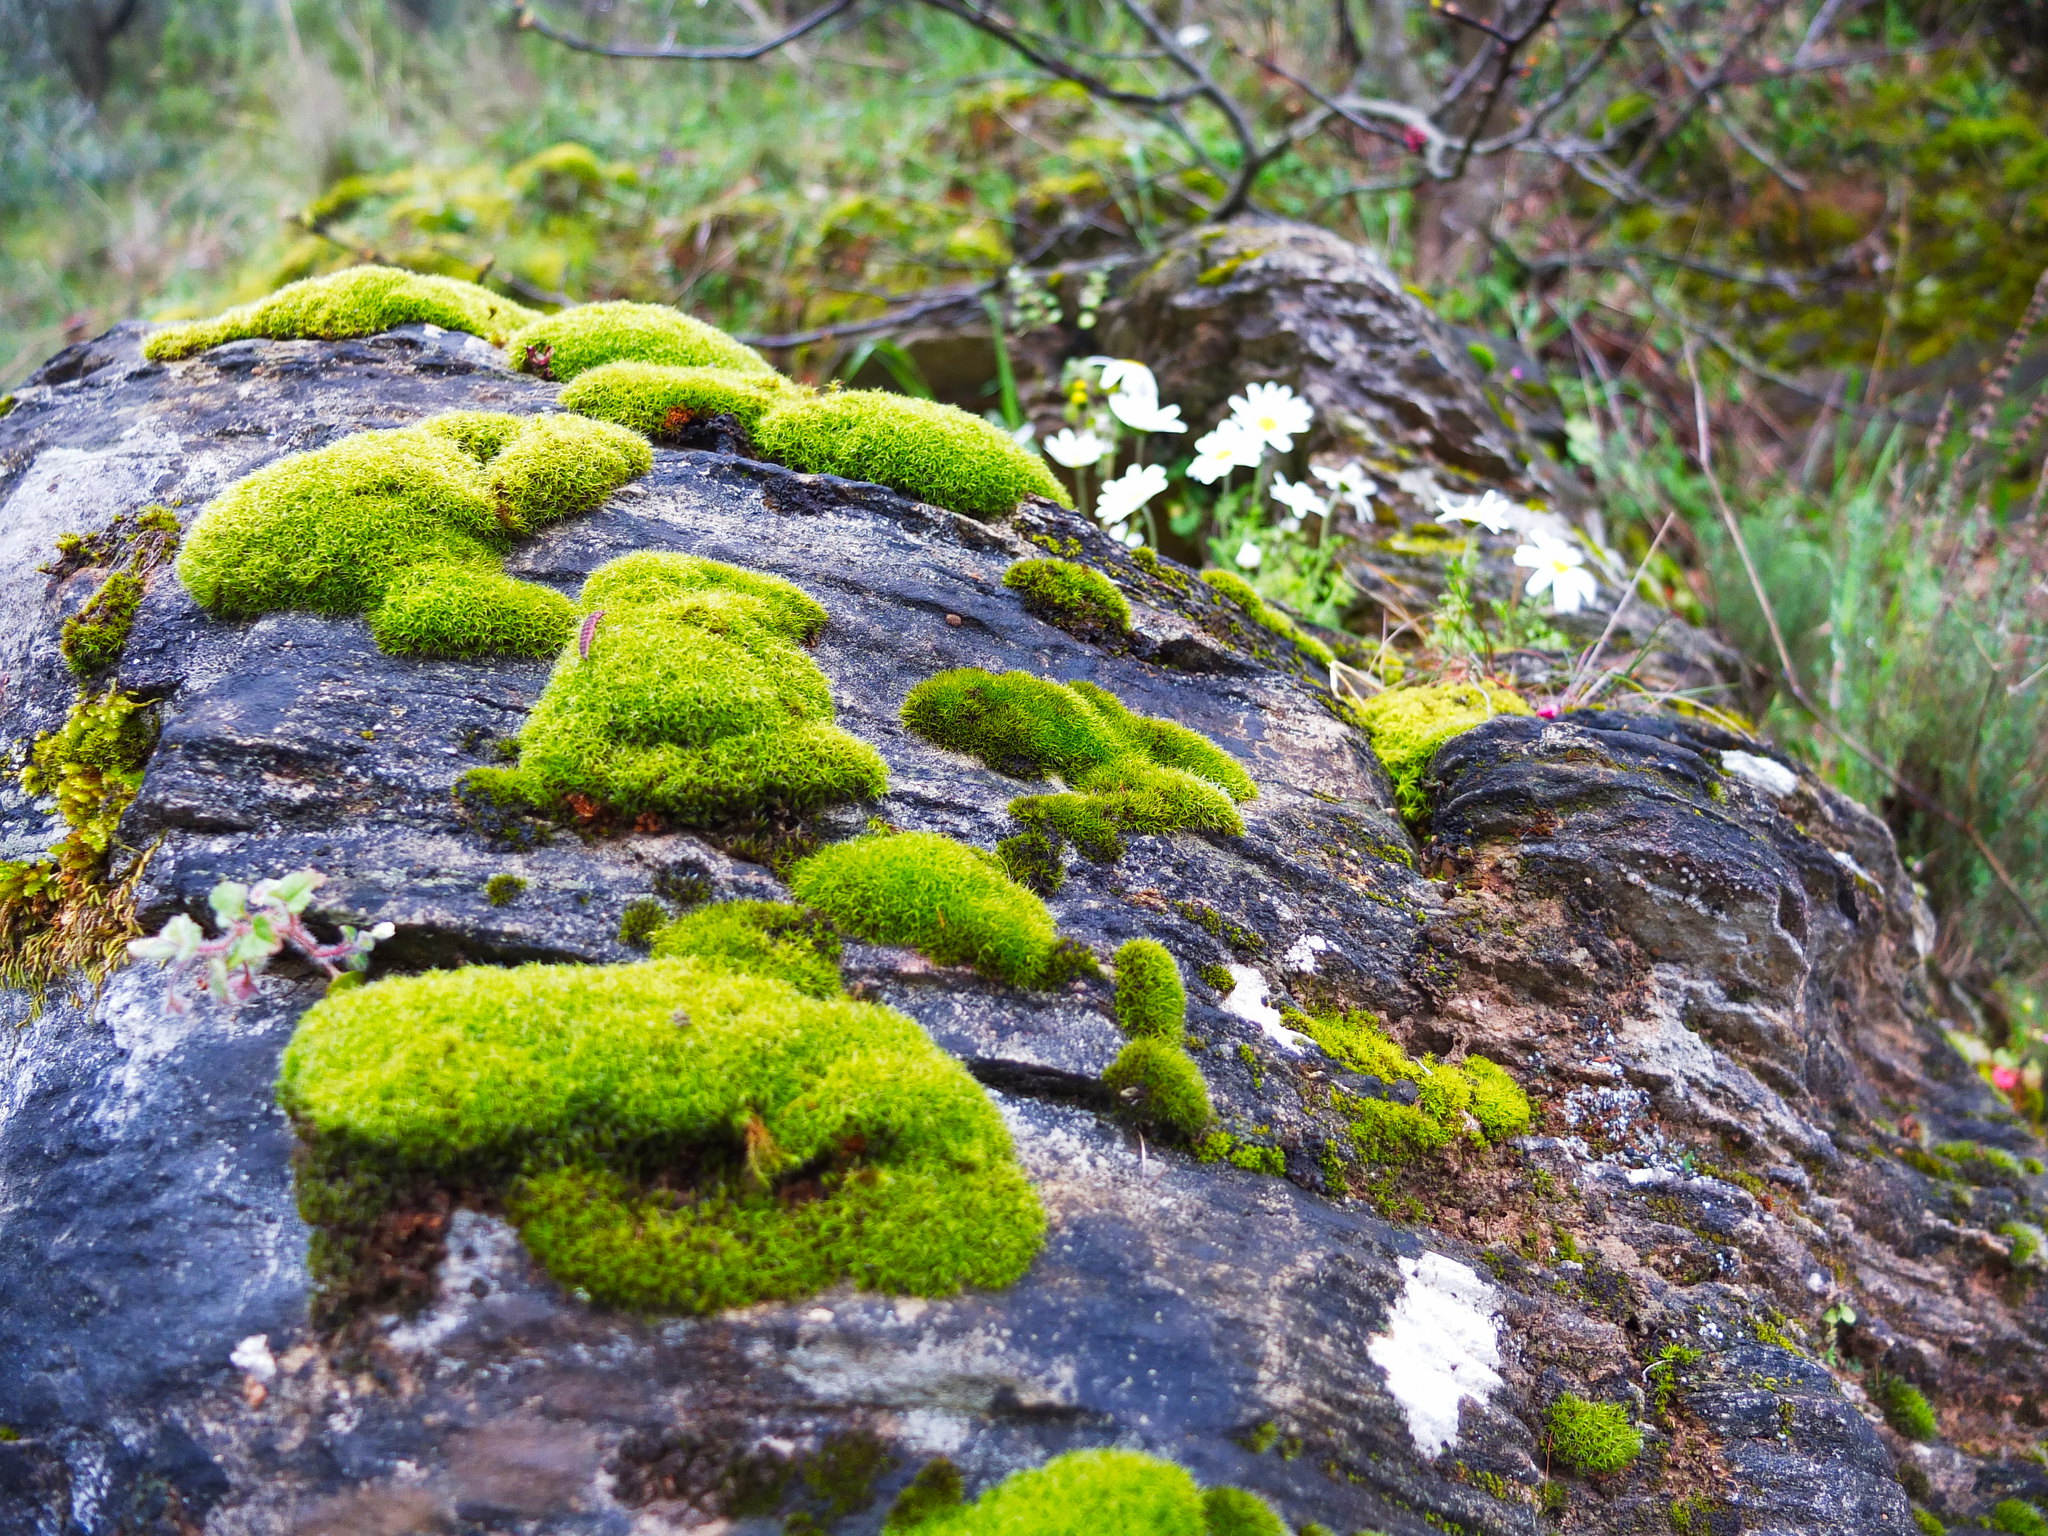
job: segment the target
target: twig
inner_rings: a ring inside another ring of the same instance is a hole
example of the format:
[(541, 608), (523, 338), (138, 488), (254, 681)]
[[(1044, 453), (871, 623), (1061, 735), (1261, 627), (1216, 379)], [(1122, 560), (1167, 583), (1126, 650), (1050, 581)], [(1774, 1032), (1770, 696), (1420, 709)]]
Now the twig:
[(670, 61), (745, 61), (758, 59), (785, 47), (852, 9), (857, 0), (830, 0), (827, 4), (775, 36), (750, 43), (698, 47), (607, 45), (562, 30), (540, 19), (526, 4), (517, 4), (513, 13), (516, 28), (529, 31), (572, 50), (609, 58)]

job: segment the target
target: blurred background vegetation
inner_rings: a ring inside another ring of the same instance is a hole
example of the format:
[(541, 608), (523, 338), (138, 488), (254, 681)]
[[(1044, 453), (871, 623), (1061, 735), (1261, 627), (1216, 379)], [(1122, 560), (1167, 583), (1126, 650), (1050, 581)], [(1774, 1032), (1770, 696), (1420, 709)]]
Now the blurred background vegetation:
[[(2040, 504), (2045, 371), (2028, 301), (2048, 260), (2048, 4), (2041, 0), (1501, 0), (1470, 6), (1363, 0), (1023, 0), (1005, 16), (1094, 70), (1157, 87), (1148, 14), (1202, 65), (1270, 152), (1248, 184), (1255, 209), (1317, 223), (1370, 247), (1447, 318), (1542, 364), (1563, 405), (1574, 459), (1629, 558), (1676, 511), (1675, 555), (1651, 571), (1666, 600), (1727, 633), (1752, 666), (1743, 705), (1772, 734), (1888, 817), (1942, 920), (1938, 964), (1954, 1011), (2040, 1113), (2039, 987), (2048, 953), (2048, 559)], [(787, 337), (856, 322), (930, 289), (1005, 292), (1005, 273), (1151, 248), (1226, 205), (1246, 163), (1242, 125), (1202, 102), (1165, 114), (1060, 80), (936, 0), (872, 0), (759, 62), (636, 62), (578, 54), (537, 35), (495, 0), (0, 0), (0, 389), (62, 345), (129, 316), (191, 316), (366, 257), (487, 281), (534, 303), (626, 297), (674, 303), (743, 334)], [(543, 19), (586, 38), (645, 44), (765, 35), (803, 13), (776, 0), (564, 0)], [(813, 379), (863, 366), (874, 349), (831, 334), (777, 355)], [(1509, 141), (1465, 159), (1459, 144)]]

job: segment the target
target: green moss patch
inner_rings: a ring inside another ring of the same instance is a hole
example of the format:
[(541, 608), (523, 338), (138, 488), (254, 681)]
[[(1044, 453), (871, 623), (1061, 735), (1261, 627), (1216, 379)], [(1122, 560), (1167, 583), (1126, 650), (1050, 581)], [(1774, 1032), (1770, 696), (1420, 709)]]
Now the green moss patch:
[(502, 343), (510, 332), (539, 318), (537, 312), (470, 282), (378, 265), (364, 265), (286, 285), (267, 297), (206, 320), (171, 325), (154, 332), (144, 344), (144, 355), (159, 362), (184, 358), (232, 340), (251, 338), (330, 340), (371, 335), (408, 323), (429, 323)]
[(1150, 939), (1132, 939), (1119, 948), (1114, 959), (1116, 1020), (1126, 1035), (1135, 1038), (1156, 1038), (1178, 1045), (1185, 1036), (1186, 991), (1177, 964), (1164, 946)]
[(524, 323), (506, 341), (514, 366), (565, 382), (601, 365), (623, 360), (678, 368), (709, 368), (770, 375), (774, 370), (756, 351), (716, 328), (672, 308), (662, 305), (617, 301), (581, 305)]
[(1028, 559), (1012, 565), (1004, 575), (1004, 586), (1018, 592), (1026, 611), (1081, 639), (1097, 643), (1128, 638), (1131, 626), (1129, 604), (1121, 592), (1101, 571), (1069, 561), (1054, 559)]
[(628, 427), (658, 441), (675, 439), (688, 425), (723, 413), (732, 415), (751, 431), (767, 409), (802, 392), (778, 374), (721, 367), (678, 367), (635, 361), (606, 363), (580, 374), (560, 392), (559, 403), (563, 409)]
[(1128, 1450), (1093, 1450), (1066, 1453), (1039, 1467), (1013, 1474), (969, 1504), (939, 1507), (914, 1524), (889, 1526), (923, 1536), (1093, 1536), (1114, 1531), (1119, 1536), (1284, 1536), (1285, 1526), (1265, 1502), (1240, 1490), (1212, 1490), (1205, 1496), (1188, 1472), (1171, 1462)]
[(657, 818), (686, 827), (722, 827), (809, 813), (830, 804), (873, 797), (886, 789), (886, 770), (875, 750), (837, 727), (827, 680), (803, 647), (827, 621), (824, 609), (800, 589), (779, 579), (696, 557), (641, 552), (610, 562), (591, 575), (582, 591), (579, 643), (566, 649), (520, 737), (517, 766), (472, 771), (469, 792), (528, 804), (550, 814)]
[(1201, 573), (1202, 580), (1262, 628), (1297, 647), (1326, 669), (1336, 657), (1327, 644), (1304, 629), (1296, 620), (1266, 600), (1248, 581), (1232, 572), (1211, 569)]
[(1923, 1392), (1901, 1378), (1888, 1376), (1876, 1382), (1873, 1392), (1888, 1424), (1900, 1435), (1915, 1442), (1930, 1443), (1939, 1438), (1939, 1426), (1933, 1407)]
[(463, 657), (487, 654), (547, 655), (562, 646), (574, 625), (572, 604), (549, 589), (505, 576), (501, 560), (516, 542), (548, 522), (593, 509), (620, 486), (652, 467), (646, 441), (616, 426), (569, 416), (522, 417), (456, 411), (409, 428), (359, 433), (318, 451), (287, 457), (242, 479), (210, 503), (193, 527), (175, 568), (201, 606), (222, 618), (248, 618), (284, 608), (332, 614), (366, 613), (380, 647), (395, 654)]
[(1564, 1393), (1553, 1405), (1548, 1418), (1550, 1453), (1581, 1473), (1610, 1473), (1629, 1466), (1643, 1450), (1643, 1435), (1630, 1421), (1626, 1408), (1617, 1403), (1591, 1401), (1572, 1393)]
[(2015, 1498), (1997, 1501), (1990, 1512), (1987, 1522), (1992, 1529), (2009, 1533), (2013, 1536), (2048, 1536), (2048, 1517), (2033, 1503)]
[(1319, 1016), (1289, 1011), (1286, 1022), (1307, 1034), (1343, 1065), (1387, 1083), (1413, 1082), (1419, 1091), (1415, 1104), (1341, 1094), (1340, 1107), (1351, 1122), (1354, 1147), (1367, 1163), (1397, 1166), (1441, 1150), (1460, 1137), (1484, 1146), (1527, 1133), (1534, 1114), (1527, 1095), (1503, 1067), (1479, 1056), (1455, 1065), (1410, 1056), (1383, 1032), (1372, 1015), (1363, 1012), (1339, 1016)]
[(881, 391), (843, 391), (784, 402), (762, 416), (754, 430), (756, 446), (766, 456), (798, 470), (878, 483), (971, 517), (990, 520), (1006, 516), (1027, 496), (1038, 495), (1068, 506), (1071, 498), (1044, 462), (997, 427), (956, 407)]
[(659, 929), (651, 939), (655, 959), (692, 956), (751, 974), (775, 978), (808, 995), (823, 998), (841, 996), (842, 978), (839, 969), (841, 943), (837, 935), (813, 913), (791, 904), (759, 901), (734, 901), (706, 904)]
[(1144, 1124), (1191, 1143), (1213, 1122), (1214, 1114), (1201, 1071), (1192, 1058), (1177, 1042), (1151, 1037), (1129, 1040), (1103, 1075), (1103, 1083), (1115, 1094), (1123, 1111)]
[(1010, 880), (997, 857), (934, 833), (875, 834), (825, 848), (792, 867), (787, 880), (796, 899), (820, 910), (845, 932), (870, 943), (912, 946), (940, 964), (972, 966), (991, 978), (1021, 986), (1040, 986), (1064, 979), (1081, 957), (1060, 940), (1053, 920), (1040, 898)]
[(1531, 715), (1530, 707), (1513, 691), (1498, 686), (1467, 683), (1391, 688), (1364, 703), (1351, 706), (1355, 718), (1368, 733), (1375, 751), (1393, 781), (1398, 809), (1405, 818), (1419, 821), (1429, 809), (1420, 782), (1440, 745), (1498, 715)]
[(327, 1230), (327, 1263), (360, 1253), (393, 1193), (423, 1184), (501, 1200), (534, 1254), (558, 1281), (603, 1303), (647, 1310), (702, 1311), (806, 1294), (845, 1280), (873, 1290), (933, 1295), (1015, 1281), (1038, 1251), (1045, 1220), (998, 1115), (975, 1082), (910, 1020), (882, 1006), (808, 996), (781, 982), (692, 957), (618, 966), (473, 967), (375, 983), (328, 996), (307, 1012), (285, 1054), (278, 1096), (309, 1146), (301, 1165), (301, 1211)]

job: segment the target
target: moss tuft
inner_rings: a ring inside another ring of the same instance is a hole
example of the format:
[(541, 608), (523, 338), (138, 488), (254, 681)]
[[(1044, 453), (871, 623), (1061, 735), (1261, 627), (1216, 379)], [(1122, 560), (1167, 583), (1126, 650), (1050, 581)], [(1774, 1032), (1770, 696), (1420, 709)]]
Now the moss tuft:
[(1289, 1010), (1287, 1020), (1350, 1069), (1375, 1076), (1385, 1083), (1412, 1082), (1420, 1092), (1413, 1105), (1380, 1098), (1344, 1097), (1340, 1104), (1351, 1122), (1353, 1139), (1361, 1156), (1374, 1164), (1399, 1164), (1442, 1149), (1461, 1135), (1482, 1144), (1527, 1133), (1534, 1113), (1526, 1094), (1506, 1071), (1486, 1058), (1472, 1057), (1455, 1066), (1428, 1057), (1413, 1059), (1381, 1030), (1374, 1015), (1362, 1011), (1340, 1016), (1312, 1015)]
[(477, 285), (449, 277), (416, 273), (386, 266), (364, 265), (286, 285), (267, 297), (206, 320), (172, 325), (154, 332), (144, 344), (144, 356), (159, 362), (185, 358), (231, 340), (259, 337), (277, 339), (337, 339), (370, 335), (404, 324), (422, 322), (470, 333), (500, 344), (511, 330), (539, 318), (536, 312)]
[(500, 802), (510, 798), (554, 814), (663, 818), (684, 826), (731, 826), (759, 818), (803, 815), (833, 803), (874, 797), (886, 788), (886, 770), (874, 750), (837, 727), (827, 680), (803, 648), (825, 624), (825, 610), (799, 589), (779, 579), (688, 556), (638, 552), (607, 563), (587, 579), (580, 603), (586, 619), (578, 644), (567, 649), (522, 732), (517, 767), (473, 770), (467, 787)]
[(2014, 1536), (2048, 1536), (2048, 1519), (2034, 1503), (2014, 1498), (2009, 1498), (1994, 1504), (1987, 1522), (1994, 1529), (2010, 1533)]
[(1582, 1473), (1605, 1473), (1617, 1471), (1633, 1463), (1643, 1449), (1643, 1435), (1630, 1421), (1626, 1408), (1617, 1403), (1591, 1401), (1572, 1393), (1564, 1393), (1553, 1405), (1548, 1419), (1550, 1453)]
[(689, 424), (723, 413), (732, 415), (751, 431), (763, 413), (776, 404), (801, 393), (801, 389), (776, 373), (716, 367), (676, 367), (637, 361), (607, 363), (584, 372), (560, 392), (559, 403), (564, 410), (616, 423), (659, 441), (673, 439)]
[(2043, 1255), (2044, 1243), (2048, 1243), (2040, 1226), (2015, 1219), (2001, 1224), (1997, 1229), (1998, 1234), (2007, 1238), (2010, 1245), (2008, 1261), (2014, 1269), (2038, 1267)]
[(1130, 612), (1127, 600), (1108, 577), (1093, 568), (1059, 559), (1028, 559), (1012, 565), (1004, 575), (1004, 585), (1019, 593), (1026, 611), (1081, 639), (1097, 642), (1127, 638), (1130, 632)]
[(1008, 879), (998, 858), (935, 833), (874, 834), (827, 847), (792, 867), (787, 880), (796, 899), (819, 909), (845, 932), (870, 943), (913, 946), (940, 964), (970, 965), (994, 979), (1022, 986), (1046, 985), (1058, 972), (1060, 943), (1054, 921), (1038, 897)]
[(1532, 1126), (1533, 1109), (1527, 1094), (1503, 1068), (1486, 1058), (1473, 1056), (1461, 1063), (1460, 1067), (1471, 1088), (1470, 1112), (1488, 1143), (1496, 1143), (1526, 1134)]
[(490, 877), (485, 884), (485, 898), (492, 907), (507, 907), (518, 898), (527, 887), (528, 883), (524, 878), (508, 873), (499, 873)]
[(648, 896), (633, 899), (622, 909), (617, 934), (618, 942), (631, 948), (644, 950), (650, 948), (656, 934), (670, 916), (664, 904), (656, 898)]
[(1184, 1049), (1173, 1041), (1152, 1037), (1140, 1037), (1129, 1041), (1103, 1075), (1103, 1083), (1115, 1094), (1125, 1111), (1141, 1122), (1192, 1143), (1215, 1117), (1200, 1069)]
[(230, 486), (199, 517), (176, 564), (180, 578), (201, 604), (221, 618), (247, 618), (283, 608), (334, 614), (367, 613), (380, 646), (397, 654), (467, 656), (496, 652), (545, 656), (567, 640), (573, 609), (558, 593), (504, 576), (500, 562), (513, 543), (548, 522), (591, 509), (652, 464), (646, 441), (618, 427), (568, 416), (523, 418), (480, 412), (455, 412), (407, 428), (356, 434), (321, 450), (282, 459)]
[(1420, 782), (1438, 748), (1448, 740), (1500, 714), (1530, 715), (1530, 707), (1510, 689), (1481, 684), (1445, 684), (1389, 689), (1362, 704), (1350, 706), (1394, 784), (1397, 807), (1405, 818), (1418, 821), (1428, 810)]
[(1247, 581), (1234, 573), (1221, 570), (1208, 570), (1201, 573), (1201, 579), (1213, 589), (1227, 599), (1256, 624), (1297, 647), (1321, 666), (1327, 668), (1336, 657), (1327, 644), (1307, 631), (1293, 618), (1271, 604)]
[(760, 901), (732, 901), (705, 905), (660, 928), (652, 937), (652, 954), (656, 959), (692, 956), (750, 974), (775, 978), (810, 996), (825, 998), (841, 996), (840, 939), (814, 914), (791, 904)]
[(1173, 1463), (1135, 1452), (1114, 1450), (1068, 1452), (1039, 1467), (1012, 1474), (973, 1503), (940, 1511), (913, 1528), (919, 1536), (1079, 1536), (1083, 1533), (1115, 1533), (1119, 1536), (1206, 1536), (1204, 1499), (1190, 1474)]
[(934, 1295), (1015, 1281), (1041, 1244), (1045, 1220), (998, 1114), (974, 1081), (909, 1019), (881, 1006), (808, 997), (785, 984), (693, 958), (615, 966), (472, 967), (374, 983), (326, 997), (307, 1012), (284, 1055), (278, 1095), (314, 1154), (301, 1162), (301, 1206), (310, 1222), (356, 1221), (329, 1253), (365, 1241), (367, 1195), (429, 1181), (463, 1190), (498, 1191), (531, 1250), (557, 1280), (607, 1305), (700, 1312), (811, 1293), (843, 1280), (871, 1290)]
[(1933, 1407), (1923, 1392), (1901, 1378), (1888, 1376), (1875, 1383), (1875, 1395), (1886, 1420), (1892, 1429), (1907, 1439), (1921, 1443), (1931, 1443), (1939, 1438), (1939, 1427)]
[(109, 574), (90, 599), (61, 627), (60, 652), (68, 667), (78, 676), (89, 677), (108, 668), (118, 659), (128, 639), (145, 592), (144, 581), (129, 571), (116, 571)]
[(604, 364), (627, 360), (679, 368), (709, 368), (770, 375), (775, 371), (757, 352), (716, 328), (667, 306), (621, 301), (581, 305), (526, 322), (509, 337), (506, 345), (515, 365), (565, 382)]
[(1232, 1487), (1214, 1487), (1205, 1491), (1203, 1497), (1207, 1536), (1289, 1536), (1288, 1527), (1276, 1512), (1262, 1499), (1244, 1490)]
[(1025, 831), (999, 841), (994, 852), (1010, 878), (1040, 896), (1049, 896), (1057, 893), (1065, 884), (1066, 872), (1060, 847), (1052, 837), (1041, 831)]
[(1115, 957), (1115, 1009), (1118, 1023), (1128, 1037), (1159, 1039), (1178, 1046), (1185, 1036), (1186, 991), (1176, 963), (1164, 946), (1151, 939), (1132, 939), (1119, 948)]
[(1923, 1536), (1947, 1536), (1947, 1527), (1943, 1521), (1931, 1511), (1916, 1504), (1910, 1511), (1916, 1529)]
[(891, 1505), (883, 1527), (885, 1532), (911, 1532), (933, 1516), (964, 1504), (964, 1481), (958, 1468), (948, 1458), (940, 1456), (927, 1463), (901, 1491)]
[(844, 391), (780, 403), (760, 418), (754, 430), (756, 446), (764, 455), (796, 469), (880, 484), (983, 521), (1007, 516), (1026, 496), (1037, 495), (1071, 506), (1070, 498), (1044, 462), (996, 426), (952, 406), (880, 391)]

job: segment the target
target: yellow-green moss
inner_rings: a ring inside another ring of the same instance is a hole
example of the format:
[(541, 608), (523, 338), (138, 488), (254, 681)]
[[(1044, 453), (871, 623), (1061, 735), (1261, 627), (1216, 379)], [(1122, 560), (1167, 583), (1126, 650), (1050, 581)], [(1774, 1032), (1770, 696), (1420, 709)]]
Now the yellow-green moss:
[(880, 391), (844, 391), (787, 401), (764, 413), (753, 431), (757, 449), (765, 456), (799, 470), (880, 484), (977, 519), (990, 520), (1008, 515), (1025, 496), (1036, 495), (1070, 506), (1068, 494), (1043, 461), (1000, 429), (955, 407)]
[(1200, 573), (1204, 582), (1235, 605), (1251, 620), (1275, 635), (1292, 643), (1323, 667), (1328, 667), (1335, 657), (1328, 645), (1302, 628), (1296, 620), (1270, 603), (1246, 580), (1232, 572), (1213, 569)]
[(538, 318), (537, 312), (470, 282), (383, 266), (364, 265), (286, 285), (267, 297), (206, 320), (171, 325), (153, 333), (144, 344), (144, 355), (159, 362), (184, 358), (231, 340), (259, 337), (277, 339), (337, 339), (370, 335), (404, 324), (422, 322), (477, 335), (498, 344), (513, 330)]
[(194, 525), (176, 565), (179, 577), (202, 605), (221, 618), (247, 618), (283, 608), (330, 614), (367, 613), (379, 646), (395, 654), (459, 656), (499, 653), (546, 655), (561, 646), (573, 625), (573, 608), (559, 593), (505, 576), (500, 563), (515, 541), (553, 520), (590, 510), (652, 464), (646, 441), (616, 426), (569, 416), (522, 417), (454, 411), (409, 428), (359, 433), (321, 450), (288, 457), (247, 476), (214, 499)]
[(503, 907), (512, 904), (527, 888), (528, 882), (522, 877), (513, 874), (501, 872), (490, 877), (485, 884), (486, 901), (493, 907)]
[(1004, 585), (1019, 593), (1026, 611), (1084, 640), (1126, 639), (1130, 631), (1130, 612), (1127, 600), (1106, 575), (1090, 567), (1059, 559), (1026, 559), (1011, 566), (1004, 575)]
[(1242, 1489), (1227, 1486), (1208, 1488), (1203, 1495), (1207, 1536), (1289, 1536), (1288, 1526), (1264, 1500)]
[(110, 573), (79, 611), (63, 623), (60, 638), (60, 652), (68, 667), (79, 676), (88, 677), (111, 666), (125, 646), (144, 595), (144, 583), (138, 576), (123, 570)]
[(1129, 1041), (1103, 1075), (1103, 1083), (1116, 1095), (1121, 1109), (1142, 1123), (1191, 1143), (1215, 1119), (1200, 1068), (1176, 1041), (1144, 1035)]
[(880, 1006), (810, 997), (785, 984), (695, 958), (615, 966), (473, 967), (375, 983), (328, 996), (307, 1012), (284, 1056), (278, 1097), (310, 1144), (299, 1193), (309, 1222), (362, 1221), (374, 1189), (416, 1187), (421, 1180), (496, 1191), (536, 1257), (559, 1281), (605, 1304), (655, 1310), (702, 1311), (810, 1293), (843, 1280), (880, 1291), (936, 1294), (1015, 1281), (1041, 1244), (1045, 1220), (997, 1114), (975, 1082), (909, 1019)]
[(933, 833), (874, 834), (827, 847), (794, 865), (787, 879), (796, 899), (819, 909), (844, 931), (869, 943), (912, 946), (941, 964), (972, 966), (994, 979), (1022, 986), (1039, 986), (1061, 978), (1071, 962), (1051, 916), (1038, 897), (1009, 879), (997, 857)]
[(1422, 818), (1428, 807), (1420, 782), (1438, 748), (1448, 740), (1498, 715), (1531, 715), (1530, 707), (1513, 691), (1498, 686), (1467, 683), (1391, 688), (1364, 703), (1350, 706), (1394, 784), (1398, 810), (1410, 820)]
[(706, 904), (659, 929), (652, 937), (652, 954), (656, 959), (692, 956), (739, 971), (780, 980), (810, 996), (827, 998), (841, 995), (840, 939), (816, 914), (790, 904), (760, 901), (732, 901)]
[(506, 340), (515, 367), (544, 372), (556, 380), (568, 381), (603, 364), (630, 361), (682, 368), (715, 368), (755, 374), (773, 374), (772, 368), (756, 351), (714, 327), (667, 306), (620, 301), (581, 305), (526, 322)]
[(1185, 1036), (1186, 991), (1176, 963), (1164, 946), (1150, 939), (1132, 939), (1119, 948), (1115, 957), (1115, 1009), (1118, 1023), (1127, 1036), (1156, 1038), (1178, 1046)]
[(1320, 1016), (1288, 1011), (1287, 1023), (1307, 1034), (1347, 1068), (1379, 1078), (1383, 1083), (1413, 1082), (1420, 1092), (1414, 1105), (1379, 1098), (1344, 1096), (1342, 1102), (1359, 1155), (1372, 1164), (1399, 1164), (1442, 1149), (1461, 1135), (1484, 1146), (1528, 1132), (1533, 1110), (1525, 1092), (1503, 1068), (1486, 1058), (1473, 1056), (1456, 1065), (1411, 1057), (1384, 1033), (1369, 1012)]
[(1643, 1435), (1630, 1421), (1626, 1408), (1617, 1403), (1590, 1401), (1576, 1394), (1564, 1393), (1553, 1405), (1548, 1418), (1550, 1454), (1582, 1473), (1610, 1473), (1629, 1466), (1643, 1449)]
[(1906, 1439), (1929, 1444), (1939, 1438), (1939, 1425), (1931, 1403), (1919, 1389), (1899, 1377), (1885, 1376), (1875, 1383), (1874, 1393), (1889, 1425)]
[(1121, 1449), (1069, 1452), (1038, 1467), (1011, 1475), (971, 1504), (940, 1507), (915, 1525), (890, 1527), (926, 1536), (1165, 1536), (1271, 1536), (1286, 1529), (1263, 1501), (1237, 1490), (1211, 1506), (1191, 1476), (1175, 1463)]
[(581, 597), (585, 628), (565, 651), (519, 738), (519, 762), (512, 768), (475, 770), (467, 780), (470, 791), (526, 803), (546, 812), (660, 817), (679, 825), (719, 828), (777, 815), (805, 815), (828, 804), (873, 797), (886, 789), (886, 771), (876, 751), (837, 727), (828, 682), (803, 647), (826, 623), (825, 609), (789, 582), (715, 562), (681, 555), (637, 553), (611, 561), (587, 578)]
[(957, 1466), (941, 1455), (921, 1468), (893, 1501), (882, 1528), (887, 1533), (913, 1532), (933, 1516), (964, 1504), (964, 1480)]
[(2015, 1498), (1997, 1501), (1990, 1512), (1987, 1523), (1993, 1529), (2009, 1533), (2013, 1536), (2048, 1536), (2048, 1517), (2033, 1503)]
[(674, 439), (690, 424), (726, 412), (751, 431), (763, 413), (774, 405), (801, 393), (800, 388), (775, 373), (716, 367), (677, 367), (634, 360), (603, 364), (580, 374), (560, 392), (559, 403), (565, 410), (619, 424), (657, 440)]

